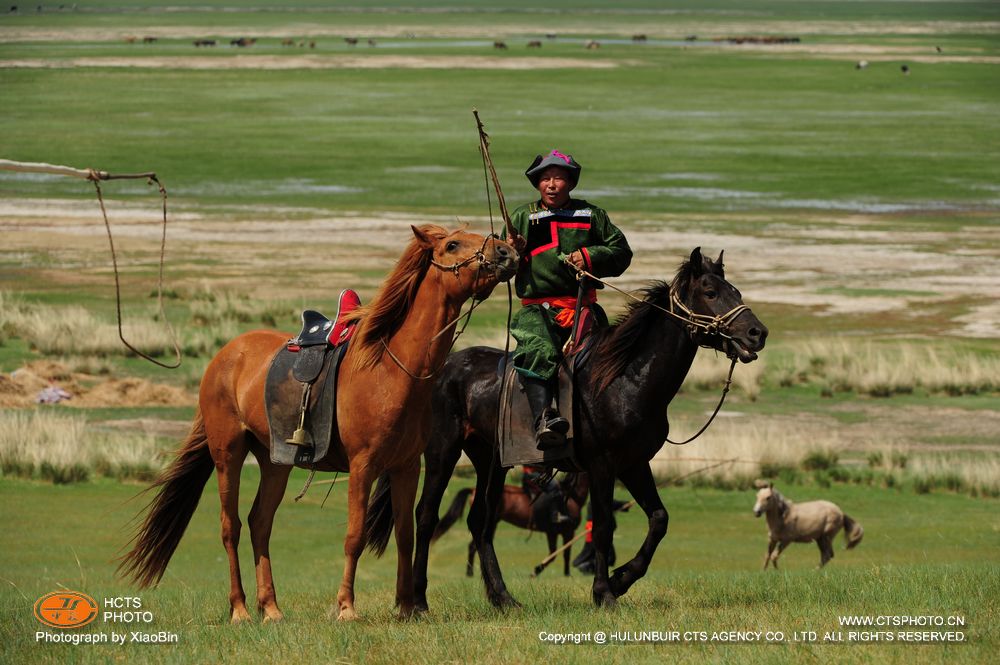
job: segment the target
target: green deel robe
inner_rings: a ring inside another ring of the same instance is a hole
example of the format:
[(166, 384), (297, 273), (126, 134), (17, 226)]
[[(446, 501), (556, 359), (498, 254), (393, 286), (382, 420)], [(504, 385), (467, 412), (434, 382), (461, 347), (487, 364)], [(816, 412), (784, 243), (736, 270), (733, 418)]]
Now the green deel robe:
[[(519, 298), (576, 297), (578, 288), (574, 270), (563, 262), (564, 257), (579, 249), (585, 257), (587, 271), (600, 278), (622, 275), (631, 262), (632, 252), (623, 234), (610, 220), (605, 210), (583, 200), (571, 199), (563, 209), (546, 211), (538, 201), (518, 207), (511, 215), (512, 226), (528, 240), (515, 281), (515, 290)], [(554, 319), (559, 309), (539, 304), (525, 306), (513, 317), (511, 333), (518, 343), (513, 355), (514, 365), (522, 375), (545, 380), (551, 380), (557, 373), (562, 348), (571, 333), (571, 328), (561, 328)], [(602, 308), (596, 304), (591, 306), (598, 325), (607, 325), (607, 318)]]

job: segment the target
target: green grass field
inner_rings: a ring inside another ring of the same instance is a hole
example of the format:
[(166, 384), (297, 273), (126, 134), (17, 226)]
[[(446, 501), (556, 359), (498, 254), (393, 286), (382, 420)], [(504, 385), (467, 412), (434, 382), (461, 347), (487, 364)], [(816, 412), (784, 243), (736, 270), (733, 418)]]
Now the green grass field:
[[(679, 489), (662, 492), (672, 516), (669, 533), (651, 570), (613, 612), (594, 610), (589, 601), (589, 578), (576, 574), (566, 579), (556, 563), (535, 581), (527, 576), (546, 551), (543, 539), (503, 525), (498, 532), (498, 550), (511, 590), (526, 606), (521, 610), (498, 615), (485, 601), (480, 580), (463, 576), (467, 531), (456, 528), (432, 549), (429, 596), (432, 612), (424, 619), (400, 624), (393, 618), (394, 548), (381, 560), (363, 557), (357, 590), (362, 621), (344, 626), (328, 618), (342, 566), (343, 486), (338, 484), (325, 508), (319, 508), (325, 488), (315, 487), (300, 504), (290, 502), (305, 476), (297, 471), (277, 519), (272, 544), (277, 590), (288, 620), (282, 625), (227, 626), (227, 567), (218, 536), (216, 491), (211, 485), (159, 589), (139, 592), (113, 577), (113, 558), (127, 538), (126, 522), (140, 503), (130, 500), (138, 487), (102, 482), (60, 489), (11, 479), (0, 482), (0, 499), (7, 508), (0, 516), (0, 528), (16, 537), (17, 547), (5, 547), (1, 557), (4, 650), (30, 662), (102, 661), (135, 656), (151, 662), (185, 662), (233, 658), (249, 653), (269, 663), (295, 658), (305, 661), (518, 662), (545, 658), (577, 663), (595, 657), (618, 662), (669, 660), (698, 663), (705, 658), (773, 662), (812, 657), (865, 662), (934, 662), (942, 659), (984, 663), (996, 649), (1000, 578), (995, 561), (998, 522), (994, 503), (954, 495), (919, 497), (896, 491), (837, 487), (825, 493), (865, 526), (865, 540), (847, 553), (838, 535), (836, 557), (823, 571), (814, 570), (819, 554), (813, 545), (792, 545), (782, 558), (780, 572), (758, 570), (766, 547), (766, 526), (752, 516), (753, 493)], [(31, 603), (46, 592), (62, 589), (82, 590), (96, 598), (137, 595), (155, 620), (149, 624), (116, 625), (98, 620), (87, 632), (138, 630), (177, 633), (177, 645), (36, 645)], [(932, 615), (964, 617), (965, 643), (948, 646), (792, 643), (792, 633), (843, 631), (837, 624), (841, 615)], [(598, 631), (783, 631), (789, 641), (768, 646), (681, 643), (650, 645), (549, 645), (538, 640), (538, 632), (591, 632)], [(615, 544), (620, 557), (638, 548), (645, 522), (634, 510), (621, 516)], [(252, 561), (245, 541), (242, 568), (252, 598)], [(786, 487), (788, 496), (808, 498), (810, 488)], [(253, 486), (257, 470), (248, 468), (243, 479)]]
[[(650, 572), (612, 613), (591, 608), (588, 577), (562, 578), (556, 563), (537, 581), (527, 575), (545, 553), (544, 539), (501, 526), (497, 545), (508, 583), (525, 608), (501, 615), (488, 607), (479, 580), (464, 577), (467, 535), (457, 528), (432, 550), (429, 617), (401, 624), (393, 618), (394, 554), (361, 560), (358, 581), (360, 622), (343, 626), (328, 618), (341, 573), (345, 486), (339, 484), (322, 510), (323, 486), (292, 504), (305, 475), (295, 471), (272, 541), (283, 625), (227, 625), (227, 566), (220, 541), (213, 479), (160, 589), (140, 592), (114, 577), (113, 557), (126, 540), (140, 485), (102, 478), (68, 485), (0, 476), (1, 662), (191, 662), (248, 659), (270, 662), (662, 662), (991, 662), (999, 646), (1000, 529), (996, 499), (970, 496), (973, 487), (997, 487), (1000, 428), (996, 383), (971, 377), (997, 359), (1000, 319), (996, 298), (1000, 261), (1000, 3), (979, 1), (695, 0), (554, 3), (382, 0), (371, 8), (353, 0), (266, 2), (92, 0), (70, 5), (32, 3), (0, 14), (0, 158), (129, 172), (156, 170), (171, 194), (167, 254), (168, 315), (192, 352), (173, 374), (115, 350), (90, 357), (41, 353), (16, 326), (9, 293), (56, 319), (76, 305), (105, 327), (114, 323), (113, 279), (93, 188), (82, 181), (0, 171), (0, 366), (5, 375), (35, 360), (92, 364), (111, 374), (194, 388), (218, 336), (264, 325), (293, 329), (301, 307), (328, 309), (344, 285), (372, 296), (414, 223), (489, 225), (472, 108), (481, 110), (509, 204), (533, 197), (522, 171), (533, 155), (555, 147), (572, 152), (585, 168), (578, 194), (607, 208), (637, 251), (622, 288), (669, 277), (693, 246), (726, 251), (727, 274), (771, 331), (754, 396), (735, 390), (724, 412), (732, 416), (691, 450), (694, 457), (735, 456), (728, 436), (743, 429), (783, 434), (799, 460), (817, 446), (840, 457), (833, 471), (787, 472), (781, 490), (792, 499), (829, 498), (865, 525), (865, 540), (820, 570), (815, 545), (795, 544), (783, 555), (781, 572), (760, 573), (767, 527), (751, 516), (752, 492), (688, 486), (663, 489), (672, 523)], [(549, 645), (538, 634), (610, 631), (839, 631), (840, 615), (962, 616), (964, 644), (858, 643)], [(138, 596), (155, 621), (148, 626), (96, 623), (81, 632), (169, 631), (180, 637), (173, 645), (68, 645), (36, 643), (32, 605), (43, 593), (77, 589), (99, 599)], [(151, 312), (156, 281), (159, 199), (140, 181), (103, 185), (122, 260), (126, 316), (139, 320)], [(191, 418), (192, 406), (105, 406), (75, 409), (95, 431), (126, 431), (142, 418), (175, 426)], [(894, 367), (905, 350), (961, 354), (965, 377), (921, 385), (920, 364)], [(502, 344), (508, 304), (502, 289), (478, 311), (461, 343)], [(694, 432), (717, 399), (716, 390), (690, 387), (671, 406), (672, 435)], [(872, 350), (870, 366), (846, 377), (805, 346)], [(870, 484), (839, 482), (837, 473), (863, 474), (876, 451), (909, 464)], [(635, 510), (621, 517), (615, 543), (621, 560), (639, 546), (646, 522)], [(796, 36), (799, 44), (736, 46), (715, 40), (743, 36)], [(254, 593), (248, 534), (244, 531), (243, 574), (249, 596)], [(256, 483), (256, 467), (246, 468), (242, 503), (248, 511)], [(624, 298), (607, 292), (601, 300), (612, 315), (622, 310)], [(249, 49), (228, 46), (238, 36), (258, 39)], [(958, 467), (980, 479), (955, 486)], [(216, 39), (216, 48), (194, 48), (194, 39)], [(457, 477), (447, 498), (471, 480)]]

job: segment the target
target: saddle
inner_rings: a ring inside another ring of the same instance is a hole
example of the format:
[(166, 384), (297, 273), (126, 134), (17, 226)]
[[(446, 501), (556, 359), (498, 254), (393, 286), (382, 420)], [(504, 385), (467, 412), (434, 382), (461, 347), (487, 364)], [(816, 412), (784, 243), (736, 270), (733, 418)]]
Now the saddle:
[(501, 382), (500, 411), (497, 434), (500, 450), (500, 462), (502, 467), (509, 468), (520, 465), (540, 465), (564, 471), (577, 471), (582, 470), (575, 458), (573, 440), (575, 428), (576, 412), (574, 398), (575, 372), (587, 360), (591, 346), (588, 338), (575, 347), (573, 354), (563, 358), (558, 373), (558, 390), (556, 398), (560, 413), (570, 421), (570, 428), (566, 435), (567, 445), (542, 451), (536, 447), (534, 421), (530, 407), (513, 363), (509, 362), (510, 356), (502, 357), (497, 369)]
[[(353, 290), (343, 290), (339, 298), (337, 316), (332, 320), (313, 310), (302, 312), (302, 331), (277, 351), (271, 361), (265, 383), (265, 405), (271, 437), (271, 461), (277, 464), (309, 467), (326, 458), (332, 449), (340, 450), (339, 446), (331, 446), (336, 432), (336, 395), (339, 367), (356, 325), (343, 323), (344, 316), (360, 306), (360, 298)], [(347, 460), (330, 459), (331, 464), (339, 469)]]

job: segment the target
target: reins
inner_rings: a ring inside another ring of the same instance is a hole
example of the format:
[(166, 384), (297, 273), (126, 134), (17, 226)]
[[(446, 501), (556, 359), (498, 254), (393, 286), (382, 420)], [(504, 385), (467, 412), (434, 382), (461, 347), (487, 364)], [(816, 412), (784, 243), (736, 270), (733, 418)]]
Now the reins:
[[(480, 273), (484, 267), (494, 266), (495, 262), (487, 259), (484, 250), (488, 242), (496, 236), (491, 234), (485, 238), (480, 249), (465, 259), (456, 262), (450, 265), (444, 264), (431, 259), (430, 264), (442, 270), (453, 273), (457, 277), (460, 270), (476, 261), (476, 275), (474, 281), (478, 281)], [(468, 326), (472, 313), (483, 301), (477, 301), (473, 294), (468, 311), (461, 313), (449, 322), (430, 339), (431, 343), (464, 317), (465, 321), (453, 337), (448, 349), (449, 352)], [(380, 340), (383, 347), (395, 364), (414, 380), (426, 380), (434, 377), (444, 365), (447, 360), (447, 353), (441, 365), (429, 373), (423, 376), (417, 375), (407, 368), (404, 363), (389, 349), (387, 341), (384, 337)]]
[[(567, 261), (569, 265), (577, 271), (579, 279), (586, 277), (594, 280), (616, 291), (637, 302), (648, 305), (665, 313), (682, 323), (694, 342), (705, 348), (715, 348), (707, 344), (700, 343), (695, 337), (699, 332), (709, 336), (716, 336), (729, 340), (734, 339), (724, 331), (745, 311), (749, 311), (749, 307), (744, 304), (740, 304), (724, 314), (712, 316), (695, 313), (683, 303), (677, 295), (676, 291), (671, 285), (670, 292), (670, 309), (639, 298), (597, 277), (585, 270), (578, 268)], [(731, 360), (731, 365), (718, 403), (708, 420), (694, 435), (683, 441), (674, 441), (666, 437), (665, 441), (673, 445), (685, 445), (695, 440), (705, 432), (721, 410), (731, 386), (733, 374), (737, 360), (734, 356)], [(683, 316), (674, 311), (675, 307), (682, 312)]]
[[(698, 314), (689, 309), (679, 298), (674, 288), (670, 287), (670, 308), (665, 308), (650, 301), (639, 298), (628, 292), (610, 283), (595, 276), (591, 273), (566, 262), (570, 266), (578, 272), (578, 279), (586, 277), (596, 281), (624, 295), (633, 301), (647, 305), (663, 312), (684, 324), (687, 331), (692, 337), (699, 332), (711, 336), (716, 336), (729, 340), (734, 339), (724, 331), (745, 311), (751, 309), (743, 303), (723, 314), (714, 316)], [(675, 307), (682, 312), (684, 316), (674, 312)], [(705, 344), (698, 345), (705, 348), (715, 348)]]

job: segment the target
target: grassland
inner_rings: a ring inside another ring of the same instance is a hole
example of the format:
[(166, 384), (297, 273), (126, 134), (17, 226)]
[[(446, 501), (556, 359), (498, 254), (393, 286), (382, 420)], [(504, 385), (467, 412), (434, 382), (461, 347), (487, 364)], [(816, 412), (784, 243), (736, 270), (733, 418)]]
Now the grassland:
[[(431, 562), (431, 616), (402, 625), (391, 618), (395, 561), (364, 558), (359, 573), (360, 623), (342, 627), (327, 618), (342, 564), (343, 484), (320, 510), (323, 487), (280, 510), (272, 547), (285, 625), (226, 626), (226, 564), (219, 542), (213, 482), (160, 589), (141, 593), (114, 578), (112, 561), (141, 502), (125, 503), (141, 487), (118, 479), (146, 475), (192, 415), (192, 406), (82, 404), (0, 414), (31, 433), (12, 437), (23, 464), (0, 477), (3, 662), (182, 662), (243, 659), (360, 662), (680, 661), (989, 662), (1000, 644), (997, 499), (1000, 428), (996, 371), (1000, 322), (1000, 188), (1000, 5), (993, 2), (691, 1), (548, 4), (503, 0), (487, 9), (456, 1), (383, 0), (376, 9), (344, 1), (297, 0), (293, 6), (178, 0), (163, 6), (96, 0), (60, 11), (57, 4), (0, 15), (0, 157), (128, 172), (155, 169), (169, 190), (166, 311), (187, 353), (183, 370), (169, 373), (128, 355), (115, 343), (113, 280), (94, 191), (83, 182), (0, 172), (0, 371), (54, 363), (83, 388), (135, 378), (192, 390), (213, 350), (232, 334), (254, 327), (294, 328), (301, 307), (329, 309), (341, 287), (354, 286), (370, 298), (396, 256), (411, 223), (489, 225), (471, 107), (483, 113), (509, 203), (532, 196), (520, 172), (534, 154), (559, 146), (586, 166), (578, 194), (606, 206), (637, 252), (631, 269), (615, 283), (629, 289), (669, 276), (693, 246), (726, 251), (727, 274), (772, 332), (759, 364), (739, 368), (724, 420), (693, 447), (666, 451), (656, 470), (664, 479), (725, 459), (742, 459), (662, 491), (671, 512), (670, 532), (648, 576), (612, 614), (591, 609), (586, 578), (526, 577), (545, 551), (541, 539), (501, 527), (498, 545), (509, 583), (525, 609), (500, 616), (488, 607), (477, 580), (463, 578), (466, 536), (458, 529), (437, 545)], [(842, 614), (964, 616), (964, 645), (857, 644), (548, 646), (539, 631), (741, 630), (836, 631)], [(864, 542), (818, 573), (814, 546), (793, 545), (779, 574), (760, 575), (766, 527), (751, 517), (748, 483), (759, 472), (771, 473), (791, 499), (830, 498), (865, 525)], [(180, 644), (115, 647), (35, 644), (31, 602), (63, 586), (103, 597), (139, 595), (156, 618), (151, 627), (178, 633)], [(151, 350), (169, 348), (154, 313), (160, 201), (145, 184), (116, 182), (103, 186), (121, 262), (128, 329)], [(670, 412), (673, 434), (690, 434), (714, 406), (725, 363), (705, 352)], [(502, 344), (507, 306), (502, 289), (481, 308), (460, 344)], [(41, 466), (58, 442), (89, 460), (87, 482), (54, 485), (74, 464)], [(645, 520), (634, 511), (621, 517), (616, 542), (620, 557), (640, 546)], [(754, 35), (799, 36), (800, 44), (736, 46), (713, 40)], [(248, 510), (258, 470), (246, 468), (242, 503)], [(39, 417), (68, 416), (70, 439)], [(602, 302), (612, 314), (622, 310), (623, 298), (604, 292)], [(244, 541), (244, 578), (253, 594), (249, 545)], [(240, 36), (258, 39), (246, 50), (227, 45)], [(192, 46), (203, 37), (221, 41), (215, 49)], [(295, 471), (289, 493), (297, 492), (305, 476)], [(317, 43), (283, 48), (282, 39)]]
[[(546, 551), (542, 539), (501, 527), (497, 545), (512, 591), (525, 605), (524, 610), (500, 615), (488, 607), (477, 580), (463, 577), (467, 535), (457, 529), (436, 545), (431, 559), (430, 616), (416, 622), (398, 623), (392, 616), (392, 593), (395, 565), (392, 549), (384, 560), (363, 559), (358, 588), (362, 621), (341, 626), (327, 618), (341, 563), (340, 543), (345, 523), (341, 484), (322, 510), (322, 488), (317, 487), (299, 504), (288, 502), (280, 511), (272, 542), (278, 593), (289, 620), (282, 625), (230, 628), (226, 623), (226, 566), (218, 540), (214, 489), (210, 487), (160, 589), (138, 593), (111, 577), (111, 560), (126, 537), (124, 525), (140, 502), (127, 502), (137, 488), (103, 481), (66, 489), (10, 480), (0, 483), (0, 500), (22, 508), (0, 514), (3, 531), (19, 534), (18, 547), (3, 549), (2, 634), (10, 652), (24, 655), (30, 662), (99, 661), (139, 656), (136, 646), (36, 645), (29, 605), (40, 595), (57, 588), (84, 589), (94, 597), (139, 596), (155, 622), (131, 626), (132, 630), (176, 632), (181, 638), (177, 645), (145, 645), (140, 656), (151, 663), (236, 658), (252, 649), (255, 658), (269, 663), (295, 658), (305, 661), (505, 662), (547, 659), (577, 663), (597, 657), (615, 662), (732, 660), (774, 662), (811, 657), (866, 662), (939, 661), (985, 662), (996, 644), (999, 580), (994, 558), (997, 520), (993, 503), (960, 496), (916, 496), (896, 491), (835, 487), (824, 494), (863, 522), (867, 536), (857, 549), (844, 553), (838, 537), (836, 558), (822, 573), (814, 570), (819, 553), (810, 545), (794, 545), (784, 554), (781, 571), (765, 575), (758, 570), (766, 545), (766, 526), (751, 515), (753, 493), (710, 490), (665, 489), (663, 495), (672, 515), (670, 532), (652, 569), (614, 613), (590, 608), (588, 577), (562, 578), (555, 565), (535, 581), (527, 575)], [(838, 616), (845, 615), (958, 615), (966, 618), (966, 642), (948, 647), (874, 644), (832, 645), (788, 643), (770, 646), (674, 644), (553, 646), (538, 641), (538, 632), (674, 630), (727, 630), (838, 631)], [(616, 545), (620, 556), (639, 547), (645, 519), (631, 511), (621, 516)], [(810, 498), (810, 489), (791, 486), (784, 491), (794, 498)], [(126, 630), (127, 626), (97, 623), (91, 631)], [(297, 471), (290, 486), (296, 492), (305, 476)], [(244, 481), (254, 485), (256, 470), (248, 467)], [(252, 561), (244, 551), (243, 570), (251, 571)], [(98, 530), (90, 525), (96, 518), (106, 525)], [(32, 527), (40, 520), (47, 522), (44, 531)]]

